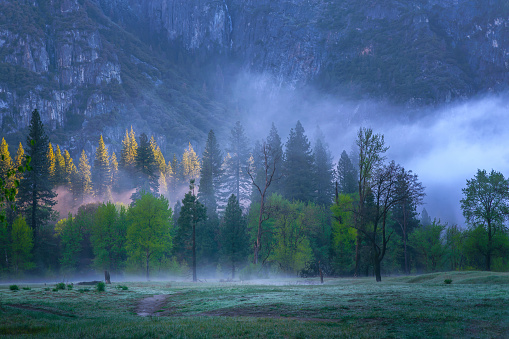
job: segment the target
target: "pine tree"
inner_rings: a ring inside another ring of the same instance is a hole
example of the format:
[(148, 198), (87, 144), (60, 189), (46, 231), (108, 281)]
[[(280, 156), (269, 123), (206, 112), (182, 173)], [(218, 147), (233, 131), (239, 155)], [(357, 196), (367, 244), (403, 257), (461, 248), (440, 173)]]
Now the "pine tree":
[(136, 165), (136, 171), (137, 177), (136, 191), (131, 198), (133, 201), (137, 199), (141, 196), (141, 192), (151, 193), (155, 195), (158, 193), (159, 189), (158, 177), (159, 171), (151, 145), (146, 134), (142, 133), (139, 138), (139, 145), (137, 150)]
[[(5, 184), (4, 188), (8, 189), (12, 188), (14, 184), (13, 177), (9, 177), (8, 173), (13, 169), (14, 165), (8, 149), (8, 144), (3, 137), (0, 146), (0, 180), (3, 180)], [(4, 194), (1, 191), (0, 194)]]
[[(14, 164), (15, 168), (23, 167), (25, 164), (25, 155), (23, 147), (21, 142), (20, 141), (18, 148), (15, 159), (15, 163)], [(18, 171), (15, 175), (15, 178), (19, 181), (21, 181), (23, 177), (23, 173), (22, 173)]]
[(269, 187), (267, 192), (269, 196), (274, 193), (282, 194), (281, 180), (282, 176), (281, 164), (283, 159), (283, 152), (281, 139), (275, 126), (273, 122), (268, 136), (266, 141), (270, 151), (269, 156), (268, 163), (274, 163), (274, 159), (278, 163), (275, 170), (271, 186)]
[(193, 281), (197, 282), (196, 267), (196, 232), (197, 224), (206, 219), (206, 208), (197, 199), (194, 192), (194, 180), (191, 180), (190, 185), (190, 191), (187, 193), (182, 201), (182, 207), (177, 221), (178, 227), (175, 243), (180, 253), (186, 257), (191, 256), (192, 261)]
[(313, 180), (314, 178), (315, 202), (320, 205), (326, 206), (331, 204), (334, 196), (334, 188), (333, 184), (334, 176), (333, 160), (328, 148), (328, 145), (323, 142), (324, 136), (320, 133), (315, 143), (314, 152), (314, 162), (313, 171), (314, 173)]
[(72, 181), (75, 177), (75, 175), (77, 172), (76, 166), (74, 164), (69, 152), (66, 150), (64, 151), (65, 171), (65, 184), (69, 187), (71, 187), (72, 183)]
[(135, 186), (136, 159), (138, 146), (136, 140), (135, 134), (133, 129), (131, 125), (131, 129), (130, 133), (126, 130), (125, 136), (122, 142), (122, 147), (120, 155), (119, 167), (120, 173), (120, 179), (117, 183), (117, 190), (130, 189)]
[(213, 130), (210, 130), (203, 155), (202, 161), (202, 165), (200, 173), (200, 182), (198, 194), (198, 197), (202, 203), (206, 206), (209, 216), (217, 212), (217, 203), (216, 196), (220, 188), (222, 155)]
[(102, 135), (100, 137), (99, 144), (96, 150), (94, 164), (93, 175), (94, 179), (93, 179), (95, 191), (96, 196), (100, 197), (104, 197), (109, 192), (111, 185), (111, 174), (109, 162), (109, 156), (108, 151), (104, 143)]
[(64, 184), (65, 182), (65, 159), (61, 152), (59, 145), (58, 144), (55, 153), (55, 170), (54, 174), (53, 181), (54, 186), (58, 186)]
[(56, 158), (51, 141), (48, 146), (48, 150), (47, 155), (49, 165), (48, 170), (50, 179), (53, 183), (55, 181), (56, 169)]
[(85, 196), (92, 194), (91, 171), (91, 167), (89, 163), (88, 158), (84, 150), (82, 150), (81, 156), (79, 160), (78, 167), (77, 176), (75, 180), (73, 180), (73, 190), (75, 202), (79, 205), (83, 203)]
[(222, 191), (223, 191), (223, 199), (225, 204), (230, 195), (234, 194), (242, 205), (246, 204), (251, 193), (251, 180), (247, 172), (247, 169), (250, 164), (251, 157), (249, 151), (248, 140), (245, 134), (244, 129), (239, 121), (237, 121), (231, 132), (228, 149), (226, 149), (227, 153), (224, 164), (224, 175)]
[[(3, 137), (0, 146), (0, 214), (2, 218), (6, 217), (9, 224), (12, 222), (13, 217), (13, 212), (11, 204), (5, 203), (12, 199), (14, 199), (17, 192), (16, 186), (17, 184), (17, 179), (15, 175), (13, 175), (14, 165), (8, 149), (8, 144)], [(2, 223), (3, 219), (0, 219), (0, 224)]]
[(200, 174), (200, 167), (201, 167), (199, 159), (191, 144), (189, 143), (188, 148), (184, 152), (182, 158), (182, 163), (181, 161), (183, 179), (184, 181), (197, 180)]
[(38, 110), (33, 110), (27, 140), (27, 156), (31, 156), (31, 161), (30, 165), (32, 170), (24, 173), (24, 178), (20, 183), (18, 199), (18, 203), (23, 213), (27, 218), (28, 223), (34, 232), (35, 245), (36, 251), (39, 244), (39, 237), (41, 229), (50, 219), (53, 212), (53, 207), (56, 203), (55, 201), (56, 195), (52, 190), (52, 186), (49, 179), (47, 151), (49, 142), (42, 123)]
[(173, 154), (172, 160), (168, 162), (167, 171), (167, 177), (168, 193), (170, 197), (170, 201), (173, 203), (176, 203), (177, 195), (179, 186), (182, 181), (180, 173), (180, 165), (176, 154)]
[(154, 156), (156, 162), (160, 173), (165, 173), (166, 171), (166, 164), (165, 159), (162, 153), (153, 136), (151, 136), (150, 141), (150, 143)]
[(339, 193), (346, 194), (355, 194), (358, 188), (356, 180), (357, 176), (356, 170), (349, 157), (347, 153), (343, 150), (339, 161), (337, 167), (337, 173), (338, 187)]
[(221, 229), (221, 252), (223, 259), (231, 269), (232, 279), (235, 279), (235, 272), (241, 262), (245, 260), (249, 246), (249, 237), (247, 231), (247, 225), (238, 201), (234, 195), (231, 195), (229, 199), (226, 207)]
[(118, 163), (117, 158), (115, 152), (112, 152), (112, 154), (109, 161), (110, 163), (111, 181), (112, 179), (111, 186), (113, 190), (118, 192), (120, 189), (120, 183), (121, 179), (119, 174)]
[(305, 202), (311, 200), (313, 196), (313, 185), (312, 181), (313, 175), (313, 157), (308, 139), (299, 120), (296, 125), (295, 129), (291, 129), (286, 145), (286, 149), (283, 166), (285, 175), (283, 179), (285, 190), (285, 198), (291, 201), (296, 200)]
[(122, 142), (122, 146), (120, 162), (120, 166), (125, 169), (129, 169), (134, 170), (136, 159), (138, 145), (137, 144), (134, 131), (131, 125), (131, 130), (129, 134), (127, 130), (125, 136)]

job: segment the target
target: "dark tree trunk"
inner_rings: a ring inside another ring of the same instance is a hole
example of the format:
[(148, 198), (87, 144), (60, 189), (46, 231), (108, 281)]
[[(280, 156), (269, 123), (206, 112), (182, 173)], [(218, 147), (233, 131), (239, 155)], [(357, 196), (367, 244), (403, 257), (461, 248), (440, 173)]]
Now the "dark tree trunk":
[(107, 284), (111, 284), (110, 275), (109, 271), (105, 270), (105, 283)]
[(146, 278), (148, 282), (149, 280), (149, 257), (150, 257), (148, 253), (146, 255)]
[(196, 265), (196, 241), (195, 237), (196, 233), (196, 227), (195, 223), (193, 223), (192, 234), (192, 262), (193, 278), (193, 282), (197, 282)]
[(233, 258), (232, 260), (232, 281), (234, 280), (235, 272), (235, 264)]
[(257, 237), (255, 245), (254, 256), (253, 263), (256, 264), (258, 263), (258, 254), (261, 244), (262, 225), (263, 221), (264, 201), (265, 196), (262, 193), (261, 198), (260, 207), (258, 224)]
[(404, 258), (405, 270), (405, 274), (409, 274), (408, 258), (407, 249), (407, 243), (406, 234), (406, 230), (403, 231), (404, 245)]
[(321, 263), (319, 260), (318, 267), (319, 269), (320, 281), (322, 285), (324, 283), (323, 278), (323, 273), (321, 267)]
[(374, 271), (376, 279), (376, 282), (381, 282), (381, 262), (378, 257), (379, 256), (375, 256), (374, 261)]
[(359, 276), (360, 260), (360, 241), (361, 241), (359, 233), (359, 231), (356, 238), (355, 253), (355, 269), (354, 276), (357, 277)]
[(486, 258), (486, 269), (487, 271), (491, 271), (491, 264), (492, 246), (492, 238), (493, 234), (492, 233), (491, 223), (492, 222), (488, 221), (488, 246)]

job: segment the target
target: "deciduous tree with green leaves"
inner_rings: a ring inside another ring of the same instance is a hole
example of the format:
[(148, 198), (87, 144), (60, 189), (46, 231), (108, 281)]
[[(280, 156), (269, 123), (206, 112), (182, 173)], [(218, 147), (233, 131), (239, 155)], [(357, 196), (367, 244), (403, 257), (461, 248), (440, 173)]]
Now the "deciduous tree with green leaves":
[(34, 267), (34, 263), (31, 261), (32, 257), (33, 239), (33, 231), (28, 225), (23, 217), (19, 216), (17, 217), (12, 226), (10, 241), (11, 239), (11, 254), (12, 270), (15, 275), (19, 274)]
[(509, 213), (509, 181), (505, 179), (503, 174), (494, 170), (488, 174), (486, 170), (478, 170), (475, 177), (467, 181), (466, 187), (462, 189), (464, 198), (460, 200), (463, 214), (467, 222), (479, 235), (479, 244), (478, 249), (479, 253), (485, 257), (485, 270), (491, 271), (492, 260), (493, 256), (498, 255), (503, 249), (501, 243), (495, 242), (498, 233), (506, 232), (507, 228), (504, 223)]
[(126, 258), (126, 247), (125, 249), (127, 230), (126, 216), (127, 212), (125, 206), (121, 205), (119, 211), (113, 203), (109, 202), (100, 206), (95, 213), (91, 236), (91, 241), (93, 248), (94, 256), (94, 266), (103, 270), (107, 270), (113, 272), (118, 272), (123, 268)]
[(418, 255), (418, 259), (423, 265), (427, 272), (434, 272), (440, 267), (445, 257), (446, 251), (446, 247), (442, 240), (442, 235), (447, 226), (439, 222), (441, 221), (434, 220), (431, 225), (420, 227), (410, 234), (409, 241), (410, 246), (415, 249)]
[(157, 260), (166, 253), (171, 250), (172, 246), (171, 228), (172, 222), (172, 211), (169, 207), (168, 200), (162, 196), (157, 198), (152, 194), (143, 192), (138, 200), (134, 201), (128, 212), (127, 242), (126, 246), (128, 261), (136, 267), (145, 267), (147, 281), (149, 278), (151, 263)]

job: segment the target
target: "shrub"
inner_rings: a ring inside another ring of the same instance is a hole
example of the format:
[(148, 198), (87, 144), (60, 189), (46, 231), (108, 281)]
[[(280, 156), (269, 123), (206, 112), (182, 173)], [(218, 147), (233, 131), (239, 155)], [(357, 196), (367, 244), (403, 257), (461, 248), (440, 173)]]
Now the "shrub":
[(10, 285), (9, 288), (11, 291), (18, 291), (19, 289), (20, 288), (16, 285)]
[(73, 288), (73, 284), (68, 284), (67, 286), (67, 290), (72, 290)]
[(99, 282), (96, 286), (98, 292), (104, 292), (105, 290), (105, 283), (103, 282)]
[(451, 284), (452, 283), (452, 279), (445, 279), (444, 282), (446, 284)]
[(115, 287), (119, 290), (128, 290), (128, 287), (124, 285), (118, 285)]
[(50, 291), (50, 288), (48, 287), (43, 289), (46, 291)]
[(23, 287), (23, 290), (31, 290), (31, 288), (29, 287)]
[(54, 292), (56, 292), (60, 289), (56, 288), (53, 288), (52, 291)]
[(65, 290), (66, 288), (66, 287), (65, 283), (61, 282), (62, 283), (58, 283), (55, 288), (58, 290)]
[(90, 290), (87, 288), (83, 289), (79, 289), (78, 292), (81, 293), (89, 292)]

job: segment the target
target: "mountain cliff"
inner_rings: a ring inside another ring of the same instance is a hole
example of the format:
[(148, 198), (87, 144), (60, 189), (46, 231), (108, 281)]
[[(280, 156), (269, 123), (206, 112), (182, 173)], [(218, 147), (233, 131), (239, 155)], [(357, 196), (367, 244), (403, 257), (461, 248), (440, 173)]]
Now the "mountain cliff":
[(417, 106), (441, 103), (486, 92), (503, 90), (509, 81), (509, 3), (504, 0), (328, 0), (214, 0), (54, 0), (17, 1), (1, 0), (0, 5), (0, 122), (3, 133), (14, 133), (27, 126), (30, 111), (38, 107), (44, 121), (54, 132), (57, 139), (61, 130), (74, 136), (75, 147), (83, 147), (91, 134), (105, 133), (114, 145), (127, 126), (134, 123), (141, 129), (156, 134), (165, 148), (191, 140), (203, 140), (207, 129), (221, 125), (235, 113), (230, 104), (228, 82), (239, 71), (267, 74), (277, 86), (284, 84), (291, 87), (313, 86), (327, 94), (380, 99)]

